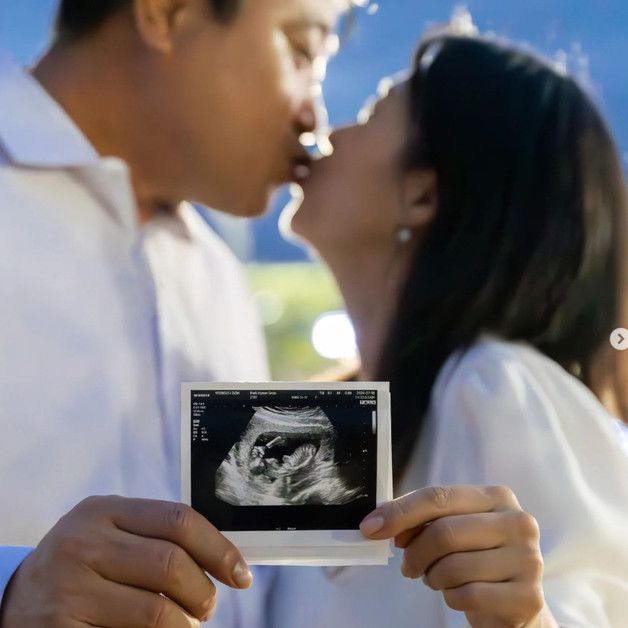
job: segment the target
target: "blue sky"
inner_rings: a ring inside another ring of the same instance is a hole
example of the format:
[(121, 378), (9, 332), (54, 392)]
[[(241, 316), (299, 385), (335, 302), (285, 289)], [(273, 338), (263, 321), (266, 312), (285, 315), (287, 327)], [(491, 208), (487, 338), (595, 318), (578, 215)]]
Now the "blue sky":
[[(624, 165), (628, 167), (628, 24), (628, 0), (469, 0), (465, 3), (481, 31), (490, 30), (519, 42), (527, 42), (547, 55), (554, 56), (562, 50), (569, 54), (574, 68), (578, 58), (587, 60), (594, 94), (610, 123), (624, 157)], [(457, 3), (444, 0), (379, 0), (379, 11), (373, 16), (361, 15), (351, 35), (345, 42), (339, 55), (331, 64), (326, 82), (327, 102), (332, 123), (339, 124), (351, 121), (367, 96), (373, 92), (380, 78), (406, 67), (421, 32), (431, 23), (446, 21)], [(45, 47), (57, 0), (0, 0), (0, 46), (8, 48), (21, 63), (31, 63)], [(263, 259), (277, 254), (276, 210), (256, 225), (258, 255)], [(283, 254), (290, 255), (290, 249), (281, 247)]]

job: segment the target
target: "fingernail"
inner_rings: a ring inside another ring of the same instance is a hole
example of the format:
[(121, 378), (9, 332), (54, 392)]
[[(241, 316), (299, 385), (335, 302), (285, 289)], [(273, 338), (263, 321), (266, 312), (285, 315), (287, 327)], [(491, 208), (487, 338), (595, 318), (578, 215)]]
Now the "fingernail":
[(248, 588), (251, 584), (253, 580), (253, 576), (246, 563), (240, 561), (234, 568), (232, 573), (232, 577), (235, 583), (241, 588)]
[(384, 518), (380, 515), (371, 515), (362, 521), (360, 525), (360, 530), (364, 535), (369, 536), (378, 532), (383, 528), (385, 523)]

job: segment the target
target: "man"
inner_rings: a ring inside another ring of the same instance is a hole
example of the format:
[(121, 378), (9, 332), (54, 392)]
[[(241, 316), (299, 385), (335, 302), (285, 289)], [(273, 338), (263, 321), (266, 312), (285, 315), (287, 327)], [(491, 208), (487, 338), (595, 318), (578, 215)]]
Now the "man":
[(0, 548), (1, 628), (40, 626), (191, 626), (211, 616), (215, 606), (215, 587), (204, 571), (233, 588), (247, 588), (252, 577), (238, 551), (204, 519), (178, 503), (178, 384), (186, 380), (264, 378), (263, 350), (237, 266), (183, 198), (245, 216), (261, 213), (276, 186), (299, 177), (308, 158), (299, 142), (300, 134), (315, 130), (316, 67), (326, 56), (326, 41), (347, 0), (61, 0), (56, 40), (30, 76), (3, 59), (0, 70), (0, 349), (4, 359), (0, 373), (0, 404), (3, 426), (0, 453), (0, 542), (26, 548)]

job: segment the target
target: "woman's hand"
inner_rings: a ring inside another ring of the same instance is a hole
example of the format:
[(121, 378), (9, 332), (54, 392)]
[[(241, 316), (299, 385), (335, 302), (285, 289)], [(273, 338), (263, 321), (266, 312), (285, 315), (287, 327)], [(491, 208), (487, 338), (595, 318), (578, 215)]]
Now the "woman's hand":
[(543, 562), (539, 544), (539, 529), (535, 518), (522, 510), (513, 492), (506, 487), (451, 486), (420, 489), (379, 507), (363, 520), (360, 527), (364, 535), (372, 539), (394, 538), (396, 546), (404, 549), (404, 559), (401, 569), (403, 575), (413, 579), (421, 577), (427, 586), (442, 593), (448, 606), (465, 613), (470, 624), (475, 628), (515, 628), (556, 625), (544, 604), (542, 585)]

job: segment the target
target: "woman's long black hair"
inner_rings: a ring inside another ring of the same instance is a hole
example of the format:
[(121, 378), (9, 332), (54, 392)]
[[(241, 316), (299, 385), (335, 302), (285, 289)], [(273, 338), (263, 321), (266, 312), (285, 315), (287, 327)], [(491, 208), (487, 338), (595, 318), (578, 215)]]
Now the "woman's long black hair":
[(438, 182), (438, 204), (435, 219), (414, 258), (383, 352), (378, 377), (391, 382), (393, 406), (393, 444), (395, 476), (399, 480), (418, 437), (429, 406), (431, 390), (441, 366), (454, 351), (469, 347), (482, 333), (492, 333), (505, 339), (526, 341), (589, 384), (595, 359), (619, 321), (620, 281), (625, 283), (621, 240), (627, 236), (625, 184), (615, 146), (600, 115), (577, 83), (532, 55), (494, 41), (448, 35), (430, 39), (420, 47), (409, 84), (411, 125), (405, 156), (406, 169), (434, 169)]

